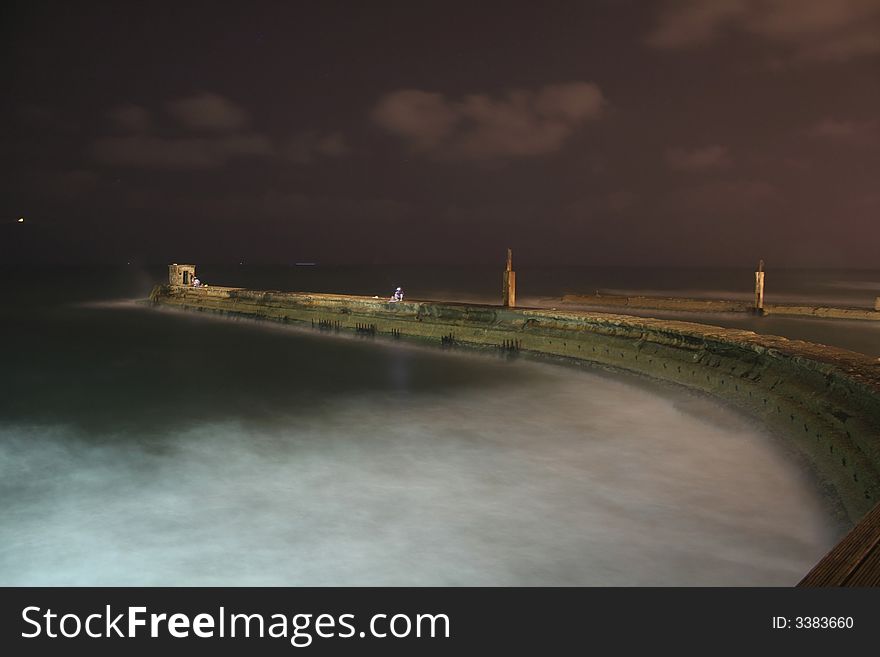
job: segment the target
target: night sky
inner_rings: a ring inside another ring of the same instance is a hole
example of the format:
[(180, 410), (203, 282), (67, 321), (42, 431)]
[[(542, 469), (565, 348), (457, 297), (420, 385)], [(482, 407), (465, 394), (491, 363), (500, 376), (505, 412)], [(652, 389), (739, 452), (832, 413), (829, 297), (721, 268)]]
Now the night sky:
[(2, 262), (81, 263), (236, 263), (502, 263), (509, 245), (520, 264), (751, 265), (761, 256), (774, 266), (880, 266), (880, 0), (733, 0), (550, 2), (324, 2), (6, 2), (0, 12), (3, 78), (0, 255)]

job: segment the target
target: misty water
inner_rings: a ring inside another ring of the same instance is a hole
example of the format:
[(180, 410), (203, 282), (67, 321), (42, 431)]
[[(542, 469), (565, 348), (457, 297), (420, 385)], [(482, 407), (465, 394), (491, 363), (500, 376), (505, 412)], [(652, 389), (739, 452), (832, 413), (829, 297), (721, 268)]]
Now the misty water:
[[(22, 277), (20, 270), (5, 271), (9, 299), (0, 316), (0, 352), (4, 370), (0, 387), (0, 585), (711, 585), (789, 585), (797, 582), (844, 532), (833, 500), (787, 442), (723, 403), (683, 389), (585, 367), (312, 333), (279, 326), (151, 309), (132, 302), (161, 277), (161, 270), (100, 269)], [(385, 272), (351, 286), (383, 285), (400, 274)]]

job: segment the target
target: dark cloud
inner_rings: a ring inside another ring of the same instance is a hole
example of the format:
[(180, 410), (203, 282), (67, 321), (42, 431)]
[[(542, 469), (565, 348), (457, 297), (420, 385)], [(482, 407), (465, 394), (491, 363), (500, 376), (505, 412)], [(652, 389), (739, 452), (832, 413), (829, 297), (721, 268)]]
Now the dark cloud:
[(118, 129), (128, 132), (145, 132), (151, 127), (152, 121), (151, 114), (146, 108), (132, 104), (125, 104), (113, 108), (107, 112), (107, 115)]
[(90, 144), (88, 151), (95, 162), (110, 166), (165, 170), (192, 170), (220, 168), (234, 159), (248, 157), (267, 157), (275, 154), (276, 150), (269, 138), (259, 133), (241, 129), (248, 124), (247, 113), (227, 99), (212, 93), (203, 93), (164, 103), (169, 115), (179, 124), (173, 134), (153, 134), (151, 113), (146, 109), (134, 104), (119, 105), (106, 113), (116, 127), (132, 134), (98, 138)]
[(873, 147), (880, 145), (880, 120), (841, 120), (828, 118), (815, 123), (809, 130), (810, 136), (826, 141), (859, 146)]
[(339, 132), (334, 132), (320, 138), (316, 143), (315, 150), (322, 155), (330, 157), (336, 157), (344, 155), (349, 152), (349, 147), (343, 134)]
[(484, 94), (471, 94), (459, 100), (449, 99), (443, 94), (412, 89), (396, 91), (383, 97), (373, 109), (372, 118), (382, 128), (403, 139), (415, 150), (443, 157), (478, 160), (508, 157), (524, 157), (551, 153), (559, 150), (585, 122), (599, 118), (605, 102), (598, 85), (586, 82), (546, 85), (536, 91), (514, 90), (501, 99)]
[(702, 171), (727, 167), (731, 162), (727, 148), (719, 145), (711, 145), (693, 149), (671, 148), (666, 150), (666, 160), (671, 169), (686, 171)]
[(265, 11), (242, 11), (214, 2), (207, 30), (205, 9), (197, 3), (177, 3), (173, 19), (146, 3), (127, 3), (123, 11), (110, 11), (100, 3), (78, 3), (75, 11), (57, 12), (42, 3), (21, 3), (3, 45), (7, 104), (0, 107), (5, 189), (0, 196), (8, 216), (55, 217), (54, 245), (0, 241), (0, 260), (117, 259), (139, 252), (145, 260), (175, 259), (186, 242), (215, 261), (248, 253), (255, 261), (289, 257), (291, 248), (320, 261), (480, 262), (510, 245), (535, 263), (751, 263), (758, 242), (775, 250), (774, 262), (805, 257), (797, 241), (829, 247), (808, 252), (816, 265), (876, 266), (880, 116), (878, 0), (744, 0), (568, 3), (565, 11), (527, 3), (451, 3), (446, 0), (368, 11), (341, 11), (331, 3), (270, 3)]
[(307, 164), (313, 162), (316, 157), (336, 158), (348, 154), (350, 150), (344, 135), (340, 132), (334, 132), (322, 134), (312, 131), (308, 131), (298, 135), (291, 140), (286, 150), (286, 155), (289, 160), (299, 164)]
[(89, 148), (93, 157), (99, 163), (112, 166), (175, 170), (186, 170), (218, 168), (233, 159), (245, 157), (261, 157), (270, 155), (275, 151), (268, 139), (262, 135), (251, 133), (243, 133), (212, 138), (168, 138), (146, 135), (119, 137), (107, 137), (96, 140)]
[(227, 98), (214, 93), (206, 92), (172, 101), (166, 102), (166, 109), (171, 116), (187, 128), (195, 130), (224, 132), (239, 130), (246, 127), (248, 123), (248, 115), (245, 110)]
[(785, 53), (798, 60), (842, 61), (860, 56), (880, 53), (880, 1), (870, 0), (667, 0), (648, 39), (650, 45), (660, 48), (684, 48), (700, 46), (716, 41), (729, 32), (738, 32), (757, 37), (782, 48)]

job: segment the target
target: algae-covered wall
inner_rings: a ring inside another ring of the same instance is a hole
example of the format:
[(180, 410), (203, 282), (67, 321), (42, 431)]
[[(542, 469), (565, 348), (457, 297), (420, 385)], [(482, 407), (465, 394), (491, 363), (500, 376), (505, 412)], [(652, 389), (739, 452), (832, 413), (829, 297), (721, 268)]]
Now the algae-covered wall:
[(324, 330), (355, 331), (378, 337), (399, 337), (479, 348), (521, 351), (583, 360), (607, 367), (639, 373), (705, 391), (735, 403), (791, 437), (794, 443), (812, 462), (821, 476), (835, 489), (850, 520), (856, 521), (877, 503), (880, 492), (880, 363), (865, 356), (834, 348), (744, 331), (683, 322), (598, 313), (587, 313), (417, 301), (393, 303), (367, 297), (258, 291), (222, 287), (192, 288), (180, 286), (158, 286), (151, 296), (153, 303), (180, 308), (293, 323)]

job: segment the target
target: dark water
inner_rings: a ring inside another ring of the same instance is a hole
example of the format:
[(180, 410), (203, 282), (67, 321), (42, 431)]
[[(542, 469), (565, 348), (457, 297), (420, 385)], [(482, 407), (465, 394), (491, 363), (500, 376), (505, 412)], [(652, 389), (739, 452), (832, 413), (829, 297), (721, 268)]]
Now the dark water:
[[(699, 395), (593, 370), (298, 332), (288, 328), (155, 310), (135, 304), (164, 273), (162, 269), (3, 270), (4, 303), (0, 315), (0, 584), (266, 584), (617, 585), (790, 584), (796, 582), (838, 537), (842, 529), (812, 476), (782, 442), (739, 414)], [(382, 295), (400, 283), (414, 296), (490, 297), (498, 272), (453, 270), (432, 288), (440, 270), (203, 268), (200, 275), (209, 283)], [(560, 294), (548, 270), (534, 296)]]

